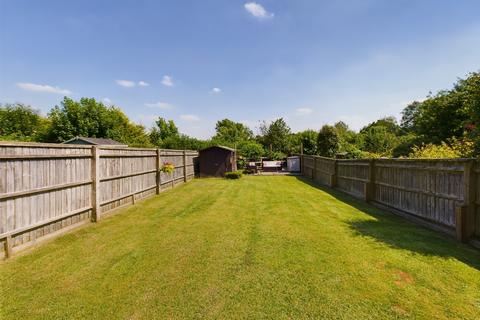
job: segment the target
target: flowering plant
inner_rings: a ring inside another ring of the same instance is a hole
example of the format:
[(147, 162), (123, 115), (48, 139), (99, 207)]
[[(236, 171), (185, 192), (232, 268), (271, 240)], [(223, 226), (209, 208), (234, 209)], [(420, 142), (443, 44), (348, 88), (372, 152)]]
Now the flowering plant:
[(168, 162), (164, 162), (162, 167), (161, 170), (162, 172), (167, 173), (172, 173), (174, 171), (175, 167), (173, 163)]

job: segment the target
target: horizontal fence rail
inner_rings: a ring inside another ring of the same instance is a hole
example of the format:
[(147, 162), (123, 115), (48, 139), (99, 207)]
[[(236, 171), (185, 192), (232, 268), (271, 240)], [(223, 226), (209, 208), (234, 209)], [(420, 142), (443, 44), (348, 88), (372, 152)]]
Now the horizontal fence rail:
[(303, 175), (310, 178), (319, 183), (339, 190), (366, 201), (394, 211), (423, 224), (456, 236), (459, 240), (472, 243), (476, 246), (480, 245), (480, 162), (473, 159), (440, 159), (436, 160), (398, 159), (369, 159), (347, 160), (333, 159), (316, 156), (302, 155), (301, 167)]
[[(0, 255), (9, 257), (13, 252), (33, 243), (38, 239), (54, 235), (86, 222), (99, 220), (102, 215), (122, 206), (134, 203), (138, 200), (159, 193), (176, 185), (190, 180), (195, 176), (194, 163), (198, 155), (197, 151), (89, 146), (75, 145), (1, 142), (0, 147)], [(160, 170), (166, 162), (174, 164), (174, 172), (165, 173)]]

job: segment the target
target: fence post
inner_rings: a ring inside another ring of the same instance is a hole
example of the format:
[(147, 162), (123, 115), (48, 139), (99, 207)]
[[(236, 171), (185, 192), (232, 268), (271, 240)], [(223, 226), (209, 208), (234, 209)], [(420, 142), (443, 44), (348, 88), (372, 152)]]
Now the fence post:
[(463, 185), (464, 189), (464, 201), (462, 206), (457, 207), (455, 212), (456, 224), (456, 228), (457, 240), (464, 242), (468, 242), (469, 239), (474, 235), (475, 231), (475, 200), (476, 196), (475, 192), (476, 180), (475, 182), (474, 160), (470, 160), (464, 163)]
[(316, 180), (317, 172), (317, 157), (313, 156), (312, 155), (313, 160), (312, 179), (314, 181)]
[(12, 238), (9, 234), (5, 239), (4, 246), (5, 254), (5, 258), (9, 258), (12, 257), (13, 254), (12, 249)]
[(186, 150), (183, 150), (183, 170), (184, 178), (184, 182), (187, 182), (187, 167), (186, 154)]
[(368, 169), (369, 167), (369, 173), (368, 180), (365, 184), (364, 195), (364, 199), (367, 203), (375, 199), (375, 161), (374, 159), (370, 159)]
[(92, 205), (92, 214), (91, 218), (92, 222), (96, 222), (100, 220), (101, 213), (100, 204), (100, 167), (99, 169), (100, 161), (100, 150), (98, 146), (92, 146), (92, 158), (91, 165), (92, 187), (91, 199)]
[(156, 193), (157, 195), (160, 194), (161, 188), (161, 164), (160, 149), (157, 148), (156, 151)]

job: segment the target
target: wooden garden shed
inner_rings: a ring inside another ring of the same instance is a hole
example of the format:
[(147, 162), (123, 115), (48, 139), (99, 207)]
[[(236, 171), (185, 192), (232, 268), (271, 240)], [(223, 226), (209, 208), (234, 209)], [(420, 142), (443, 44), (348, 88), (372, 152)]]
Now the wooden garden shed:
[(199, 151), (199, 165), (200, 177), (223, 177), (226, 172), (235, 171), (237, 170), (236, 158), (236, 154), (235, 149), (230, 148), (223, 146), (212, 146)]

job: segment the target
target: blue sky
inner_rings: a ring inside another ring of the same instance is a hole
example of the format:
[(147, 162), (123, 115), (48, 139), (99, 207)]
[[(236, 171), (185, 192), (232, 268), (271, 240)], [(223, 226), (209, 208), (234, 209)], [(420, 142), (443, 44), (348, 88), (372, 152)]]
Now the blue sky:
[(354, 1), (286, 0), (239, 1), (235, 0), (145, 1), (48, 1), (0, 0), (0, 103), (19, 102), (29, 104), (45, 113), (66, 95), (73, 98), (94, 97), (122, 108), (132, 120), (151, 126), (152, 120), (159, 115), (174, 120), (184, 133), (203, 138), (213, 135), (216, 120), (227, 118), (246, 123), (253, 129), (258, 126), (258, 121), (284, 117), (294, 131), (310, 128), (319, 129), (323, 124), (343, 120), (356, 129), (382, 116), (397, 115), (408, 102), (424, 98), (428, 93), (451, 87), (457, 78), (480, 69), (480, 1), (421, 0), (358, 0)]

